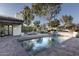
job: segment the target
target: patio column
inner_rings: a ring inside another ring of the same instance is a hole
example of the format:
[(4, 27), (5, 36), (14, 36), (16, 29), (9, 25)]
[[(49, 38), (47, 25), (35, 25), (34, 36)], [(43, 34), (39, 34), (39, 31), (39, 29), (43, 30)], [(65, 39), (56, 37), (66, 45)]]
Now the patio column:
[(8, 36), (9, 34), (9, 24), (8, 26)]
[(13, 24), (12, 26), (12, 36), (13, 34)]

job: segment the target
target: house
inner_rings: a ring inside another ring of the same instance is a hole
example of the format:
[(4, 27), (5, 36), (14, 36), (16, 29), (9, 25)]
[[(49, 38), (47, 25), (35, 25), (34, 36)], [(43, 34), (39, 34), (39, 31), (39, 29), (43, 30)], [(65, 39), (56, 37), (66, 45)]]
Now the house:
[(23, 22), (23, 20), (11, 17), (0, 16), (0, 36), (13, 35), (13, 36), (18, 35), (22, 34), (21, 33), (21, 26)]

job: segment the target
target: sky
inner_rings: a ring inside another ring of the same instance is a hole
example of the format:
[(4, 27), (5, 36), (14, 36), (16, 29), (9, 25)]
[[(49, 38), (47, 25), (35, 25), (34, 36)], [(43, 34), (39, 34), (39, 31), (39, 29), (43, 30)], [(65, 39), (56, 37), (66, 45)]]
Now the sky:
[[(8, 3), (0, 3), (0, 15), (2, 15), (2, 16), (10, 16), (10, 17), (15, 17), (16, 13), (22, 10), (25, 6), (28, 6), (31, 7), (32, 5), (31, 3), (26, 3), (25, 5), (24, 3), (17, 3), (17, 4), (16, 3), (13, 3), (13, 4), (12, 3), (9, 3), (9, 4)], [(68, 3), (65, 3), (63, 4), (60, 12), (60, 14), (58, 14), (58, 17), (60, 18), (62, 15), (70, 15), (73, 16), (73, 22), (75, 22), (75, 23), (79, 23), (79, 4), (78, 3), (70, 3), (68, 4)], [(40, 20), (42, 23), (46, 23), (47, 22), (46, 19), (44, 17), (41, 17), (41, 18), (37, 17), (35, 18), (35, 20)], [(41, 20), (40, 19), (41, 19)]]

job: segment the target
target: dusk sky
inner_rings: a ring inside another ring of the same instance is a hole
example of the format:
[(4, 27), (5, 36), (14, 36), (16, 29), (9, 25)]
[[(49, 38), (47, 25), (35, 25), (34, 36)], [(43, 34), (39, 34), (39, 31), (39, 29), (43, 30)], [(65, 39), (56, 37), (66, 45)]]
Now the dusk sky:
[[(7, 16), (15, 17), (15, 14), (20, 11), (25, 7), (23, 6), (30, 6), (31, 8), (31, 4), (22, 4), (24, 3), (20, 4), (21, 3), (17, 4), (1, 4), (0, 2), (0, 15)], [(59, 18), (63, 15), (69, 15), (73, 16), (74, 20), (73, 22), (79, 23), (79, 4), (73, 4), (69, 3), (71, 4), (66, 3), (68, 4), (64, 4), (63, 3), (62, 8), (59, 15), (58, 14)], [(45, 20), (45, 19), (41, 17), (41, 21), (43, 23), (48, 22), (46, 21)], [(40, 20), (40, 18), (36, 17), (38, 18), (35, 18), (35, 20)]]

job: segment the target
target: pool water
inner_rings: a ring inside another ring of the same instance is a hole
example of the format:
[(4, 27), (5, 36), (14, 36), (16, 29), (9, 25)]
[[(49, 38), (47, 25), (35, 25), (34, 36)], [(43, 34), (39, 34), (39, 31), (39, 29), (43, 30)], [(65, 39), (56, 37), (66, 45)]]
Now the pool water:
[(57, 43), (61, 43), (69, 39), (69, 37), (65, 36), (57, 35), (55, 35), (51, 37), (46, 37), (35, 39), (30, 40), (26, 41), (22, 41), (21, 43), (23, 48), (25, 48), (25, 49), (28, 53), (30, 55), (34, 55), (38, 53), (39, 52), (44, 50), (52, 45), (52, 46), (56, 44)]
[(29, 52), (30, 55), (33, 55), (39, 52), (40, 51), (41, 51), (47, 48), (55, 43), (54, 39), (51, 38), (53, 37), (42, 37), (44, 38), (33, 39), (28, 41), (24, 41), (21, 43), (23, 47), (24, 49), (25, 47), (25, 50)]

